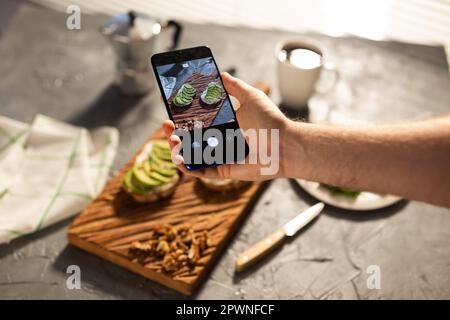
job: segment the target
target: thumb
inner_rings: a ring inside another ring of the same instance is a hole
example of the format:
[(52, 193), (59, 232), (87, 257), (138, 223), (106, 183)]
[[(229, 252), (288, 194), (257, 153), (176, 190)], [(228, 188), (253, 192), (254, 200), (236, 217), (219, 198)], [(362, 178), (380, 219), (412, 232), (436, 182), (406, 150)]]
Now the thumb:
[(229, 94), (233, 96), (239, 101), (241, 105), (244, 104), (251, 92), (255, 89), (248, 84), (240, 79), (236, 78), (232, 76), (226, 72), (223, 72), (221, 75), (226, 90)]

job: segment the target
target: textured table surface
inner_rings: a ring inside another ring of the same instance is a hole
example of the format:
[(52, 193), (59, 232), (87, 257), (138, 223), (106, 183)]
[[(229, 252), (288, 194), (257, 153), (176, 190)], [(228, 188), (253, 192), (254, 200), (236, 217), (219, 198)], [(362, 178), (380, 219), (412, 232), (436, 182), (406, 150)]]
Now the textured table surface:
[[(390, 208), (366, 213), (353, 213), (328, 207), (318, 219), (266, 259), (244, 274), (235, 275), (234, 270), (235, 257), (245, 248), (287, 221), (315, 201), (289, 180), (282, 179), (271, 182), (194, 298), (264, 299), (273, 298), (304, 299), (335, 298), (450, 298), (450, 210), (414, 201), (404, 201)], [(151, 132), (155, 130), (167, 115), (156, 91), (141, 99), (122, 98), (113, 85), (115, 58), (108, 44), (97, 31), (106, 18), (82, 15), (82, 31), (70, 31), (65, 28), (65, 14), (23, 4), (0, 37), (0, 114), (29, 122), (39, 113), (91, 128), (100, 125), (115, 125), (121, 132), (121, 141), (114, 169), (120, 168)], [(349, 116), (357, 120), (377, 122), (424, 118), (450, 112), (450, 82), (443, 48), (364, 40), (353, 38), (340, 39), (314, 35), (328, 47), (331, 59), (340, 71), (340, 81), (332, 92), (314, 97), (311, 104), (312, 114), (320, 120), (319, 109), (331, 109), (334, 116)], [(0, 298), (72, 299), (115, 298), (184, 298), (181, 295), (73, 247), (66, 242), (66, 230), (72, 218), (32, 235), (0, 246)], [(250, 82), (262, 79), (273, 88), (273, 99), (279, 100), (276, 84), (274, 46), (278, 42), (296, 35), (283, 32), (237, 29), (215, 26), (186, 24), (181, 43), (182, 47), (206, 44), (211, 47), (222, 69), (236, 67), (237, 75)], [(67, 267), (74, 264), (81, 267), (81, 290), (66, 289)], [(367, 267), (375, 264), (381, 269), (381, 290), (367, 288)], [(160, 50), (169, 40), (169, 35), (158, 38)]]

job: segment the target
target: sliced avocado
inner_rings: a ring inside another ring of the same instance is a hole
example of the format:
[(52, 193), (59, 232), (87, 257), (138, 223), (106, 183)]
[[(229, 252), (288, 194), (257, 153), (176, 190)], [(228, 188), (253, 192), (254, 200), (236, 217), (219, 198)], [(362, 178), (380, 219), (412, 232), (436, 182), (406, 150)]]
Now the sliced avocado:
[(183, 104), (187, 104), (191, 102), (192, 101), (188, 98), (181, 96), (179, 99), (180, 103)]
[(175, 104), (181, 106), (186, 105), (190, 103), (190, 100), (188, 100), (185, 98), (183, 98), (180, 94), (178, 97), (178, 95), (173, 99), (175, 100), (173, 100)]
[(167, 153), (170, 153), (171, 151), (169, 144), (166, 140), (157, 140), (153, 142), (152, 149), (151, 151), (153, 152), (154, 150)]
[(185, 92), (183, 92), (182, 95), (183, 98), (190, 100), (192, 100), (192, 94)]
[(150, 175), (151, 178), (155, 180), (157, 180), (161, 182), (161, 184), (165, 184), (171, 181), (171, 178), (169, 177), (164, 176), (159, 173), (155, 171), (152, 171)]
[(158, 140), (154, 140), (153, 143), (153, 147), (160, 149), (164, 149), (169, 151), (170, 150), (170, 146), (167, 140), (160, 139)]
[(124, 186), (130, 191), (136, 193), (144, 194), (146, 191), (137, 184), (133, 182), (133, 174), (132, 169), (131, 169), (127, 171), (124, 176), (123, 181)]
[(216, 98), (210, 95), (206, 95), (204, 99), (206, 102), (211, 103), (215, 102), (216, 100)]
[(174, 168), (170, 168), (162, 166), (158, 163), (156, 162), (152, 162), (154, 163), (150, 164), (151, 170), (155, 171), (162, 175), (167, 177), (171, 177), (177, 173), (177, 170)]
[(156, 172), (166, 177), (171, 177), (177, 173), (177, 171), (175, 168), (171, 168), (167, 166), (164, 165), (166, 164), (160, 164), (159, 162), (155, 162), (151, 163), (149, 159), (143, 163), (143, 168), (145, 172), (148, 176), (152, 177), (152, 172)]
[(156, 139), (152, 141), (152, 144), (158, 147), (169, 149), (170, 147), (168, 141), (164, 139)]
[(170, 151), (162, 150), (164, 149), (153, 148), (151, 154), (152, 154), (156, 157), (162, 160), (169, 161), (171, 161), (171, 153)]
[(153, 143), (152, 150), (157, 150), (166, 153), (171, 153), (170, 147), (167, 141), (163, 140), (158, 140)]
[(167, 170), (172, 170), (176, 169), (176, 165), (169, 161), (161, 159), (160, 159), (154, 152), (149, 155), (149, 160), (152, 166), (157, 166), (162, 169)]
[(140, 185), (142, 187), (147, 190), (161, 185), (161, 181), (153, 179), (147, 175), (142, 167), (143, 166), (135, 165), (133, 168), (133, 174), (132, 178), (135, 178)]
[(150, 163), (149, 159), (148, 159), (144, 161), (142, 165), (143, 169), (146, 175), (147, 174), (149, 177), (152, 171), (152, 165)]
[(214, 89), (214, 88), (210, 90), (209, 90), (208, 94), (211, 94), (215, 96), (219, 96), (220, 95), (220, 91), (218, 89)]
[(157, 165), (151, 165), (149, 161), (148, 160), (143, 163), (143, 167), (142, 167), (144, 174), (145, 172), (146, 177), (159, 182), (162, 184), (168, 183), (171, 179), (171, 178), (176, 172), (176, 170), (165, 170), (156, 166)]
[(174, 101), (172, 102), (176, 105), (180, 105), (181, 104), (178, 99), (178, 96), (175, 96), (172, 101)]
[(182, 93), (182, 98), (187, 100), (190, 101), (192, 100), (192, 95), (188, 93)]

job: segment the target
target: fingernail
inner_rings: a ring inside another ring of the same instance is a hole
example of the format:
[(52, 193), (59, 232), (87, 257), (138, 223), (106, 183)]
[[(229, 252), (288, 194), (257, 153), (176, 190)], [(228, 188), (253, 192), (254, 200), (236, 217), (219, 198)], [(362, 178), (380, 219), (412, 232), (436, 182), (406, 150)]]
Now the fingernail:
[(176, 135), (171, 135), (170, 137), (170, 141), (173, 142), (177, 142), (177, 140), (178, 140)]
[(173, 157), (172, 160), (174, 164), (178, 166), (178, 165), (182, 165), (184, 162), (184, 160), (182, 156), (181, 155), (177, 155)]

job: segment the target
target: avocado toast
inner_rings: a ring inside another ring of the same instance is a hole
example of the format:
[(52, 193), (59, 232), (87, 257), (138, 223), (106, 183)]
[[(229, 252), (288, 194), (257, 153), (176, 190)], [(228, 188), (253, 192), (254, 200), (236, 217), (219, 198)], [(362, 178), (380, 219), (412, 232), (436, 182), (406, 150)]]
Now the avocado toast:
[(171, 161), (171, 151), (166, 140), (155, 140), (150, 142), (145, 146), (143, 151), (137, 156), (134, 166), (124, 174), (122, 187), (128, 193), (138, 202), (152, 202), (169, 196), (175, 189), (176, 185), (181, 178), (175, 166)]
[(235, 190), (247, 185), (251, 183), (252, 182), (232, 179), (221, 179), (203, 178), (199, 178), (200, 182), (206, 187), (209, 189), (216, 191), (226, 191)]
[(173, 97), (172, 102), (175, 106), (180, 107), (185, 107), (191, 104), (197, 92), (197, 90), (191, 85), (187, 83), (184, 83), (178, 91), (176, 95)]
[(206, 104), (209, 105), (213, 105), (217, 103), (222, 99), (224, 91), (222, 86), (217, 82), (210, 82), (207, 87), (203, 92), (201, 96), (201, 100)]

